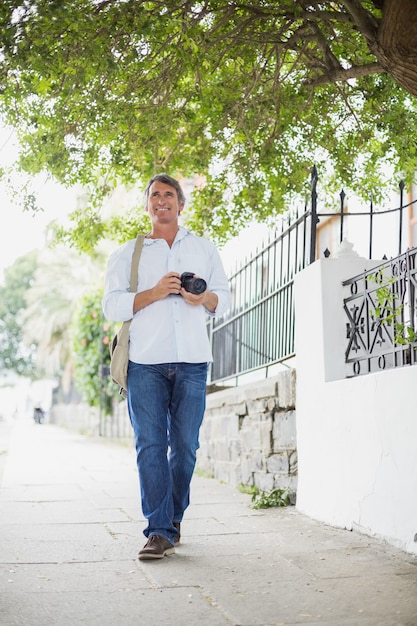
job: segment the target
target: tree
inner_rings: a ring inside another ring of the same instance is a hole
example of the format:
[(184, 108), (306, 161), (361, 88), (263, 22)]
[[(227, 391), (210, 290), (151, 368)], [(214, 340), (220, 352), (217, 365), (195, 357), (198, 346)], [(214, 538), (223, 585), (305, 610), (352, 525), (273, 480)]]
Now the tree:
[(4, 284), (0, 286), (0, 339), (2, 347), (0, 353), (0, 371), (14, 372), (22, 376), (32, 377), (36, 376), (36, 366), (35, 359), (37, 347), (36, 337), (28, 344), (24, 344), (21, 316), (26, 307), (25, 296), (33, 281), (37, 263), (37, 253), (33, 252), (17, 259), (13, 265), (5, 270)]
[(417, 92), (417, 3), (413, 0), (342, 0), (338, 2), (310, 0), (207, 0), (145, 1), (129, 0), (3, 0), (0, 9), (1, 54), (0, 59), (0, 106), (8, 122), (17, 127), (23, 152), (18, 166), (31, 174), (45, 170), (65, 184), (81, 183), (96, 190), (85, 219), (80, 214), (73, 238), (88, 229), (91, 244), (111, 230), (120, 232), (120, 224), (104, 225), (99, 214), (100, 199), (119, 183), (140, 184), (152, 174), (163, 170), (186, 178), (200, 173), (205, 183), (196, 189), (189, 221), (196, 230), (209, 232), (220, 240), (239, 231), (249, 218), (262, 220), (283, 210), (283, 198), (302, 189), (313, 163), (330, 166), (329, 188), (336, 178), (366, 193), (381, 181), (386, 162), (410, 182), (416, 170)]
[(0, 362), (0, 370), (14, 373), (31, 378), (36, 377), (36, 367), (35, 360), (37, 347), (36, 339), (29, 344), (25, 344), (23, 340), (23, 330), (21, 320), (21, 316), (26, 307), (26, 294), (33, 281), (37, 263), (37, 252), (33, 252), (18, 258), (4, 273), (4, 284), (0, 286), (0, 337), (1, 341)]
[(121, 398), (118, 387), (107, 374), (102, 374), (102, 368), (110, 367), (110, 359), (109, 344), (116, 331), (116, 325), (107, 323), (102, 317), (101, 308), (102, 290), (96, 290), (85, 294), (78, 303), (73, 322), (72, 332), (73, 338), (73, 347), (75, 367), (75, 379), (78, 389), (89, 406), (99, 406), (107, 414), (111, 414), (113, 398)]
[[(80, 254), (75, 251), (69, 251), (62, 246), (43, 251), (38, 258), (38, 266), (32, 277), (32, 282), (25, 294), (25, 307), (20, 316), (23, 341), (28, 345), (36, 344), (36, 366), (49, 376), (55, 376), (61, 380), (64, 389), (68, 389), (73, 378), (77, 363), (74, 364), (73, 333), (79, 331), (72, 326), (80, 304), (88, 290), (97, 289), (103, 278), (103, 258), (96, 259)], [(96, 320), (97, 332), (100, 333), (100, 320)], [(98, 379), (98, 367), (95, 374)]]

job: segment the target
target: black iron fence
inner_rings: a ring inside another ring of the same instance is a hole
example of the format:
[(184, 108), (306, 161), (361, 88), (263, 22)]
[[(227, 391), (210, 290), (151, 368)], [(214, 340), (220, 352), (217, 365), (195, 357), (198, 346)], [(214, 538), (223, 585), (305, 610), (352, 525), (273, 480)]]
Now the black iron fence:
[(211, 340), (214, 358), (209, 377), (209, 383), (236, 380), (241, 376), (262, 368), (268, 373), (269, 368), (279, 363), (284, 363), (295, 356), (294, 338), (294, 300), (293, 289), (294, 275), (322, 255), (329, 256), (330, 252), (320, 239), (320, 228), (326, 220), (336, 220), (337, 238), (339, 242), (343, 241), (350, 220), (365, 220), (366, 225), (360, 227), (362, 235), (366, 231), (368, 258), (372, 258), (374, 242), (381, 237), (376, 226), (389, 214), (391, 221), (394, 216), (395, 227), (389, 226), (389, 242), (385, 242), (394, 255), (404, 251), (404, 213), (406, 208), (414, 205), (416, 201), (405, 204), (404, 199), (404, 183), (399, 184), (399, 206), (389, 209), (375, 210), (372, 200), (365, 211), (346, 211), (344, 190), (340, 194), (339, 208), (331, 212), (318, 212), (317, 171), (315, 166), (312, 170), (309, 199), (302, 210), (288, 211), (279, 219), (279, 224), (262, 247), (253, 254), (230, 278), (233, 305), (224, 317), (209, 322), (209, 335)]
[(268, 367), (288, 359), (294, 354), (294, 312), (293, 281), (295, 273), (310, 263), (308, 239), (309, 231), (309, 211), (304, 211), (302, 215), (281, 223), (280, 231), (274, 233), (260, 251), (256, 252), (243, 266), (230, 277), (230, 285), (232, 296), (232, 307), (226, 316), (218, 320), (211, 320), (210, 330), (214, 357), (211, 373), (211, 382), (236, 376), (264, 367)]

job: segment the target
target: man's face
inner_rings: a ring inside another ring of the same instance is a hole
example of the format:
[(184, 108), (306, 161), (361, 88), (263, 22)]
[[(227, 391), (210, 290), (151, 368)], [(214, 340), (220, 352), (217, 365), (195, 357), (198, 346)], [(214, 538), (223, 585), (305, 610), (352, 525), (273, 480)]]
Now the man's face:
[(153, 223), (164, 223), (177, 222), (178, 216), (184, 205), (179, 203), (176, 189), (169, 185), (156, 180), (151, 186), (149, 190), (149, 197), (146, 209), (149, 214), (150, 218)]

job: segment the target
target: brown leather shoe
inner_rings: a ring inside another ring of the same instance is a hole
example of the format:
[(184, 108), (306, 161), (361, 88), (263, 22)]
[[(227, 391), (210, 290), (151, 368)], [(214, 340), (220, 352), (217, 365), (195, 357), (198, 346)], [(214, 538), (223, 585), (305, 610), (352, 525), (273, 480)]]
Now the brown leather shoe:
[(175, 552), (174, 546), (164, 538), (158, 535), (152, 535), (148, 540), (144, 547), (140, 551), (138, 555), (138, 559), (141, 560), (162, 559), (164, 556), (174, 554)]
[(177, 529), (178, 533), (174, 539), (174, 544), (178, 544), (180, 541), (181, 536), (180, 527), (180, 523), (178, 522), (173, 522), (173, 526)]

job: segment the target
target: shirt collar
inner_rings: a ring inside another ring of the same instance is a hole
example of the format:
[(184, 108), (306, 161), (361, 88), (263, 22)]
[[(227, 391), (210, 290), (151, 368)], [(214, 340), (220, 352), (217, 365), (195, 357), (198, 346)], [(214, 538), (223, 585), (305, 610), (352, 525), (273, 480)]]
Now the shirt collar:
[[(174, 243), (181, 240), (185, 237), (190, 234), (188, 230), (181, 226), (180, 225), (174, 242)], [(144, 241), (144, 245), (148, 245), (146, 246), (152, 245), (161, 240), (159, 239), (150, 239), (145, 237)]]

